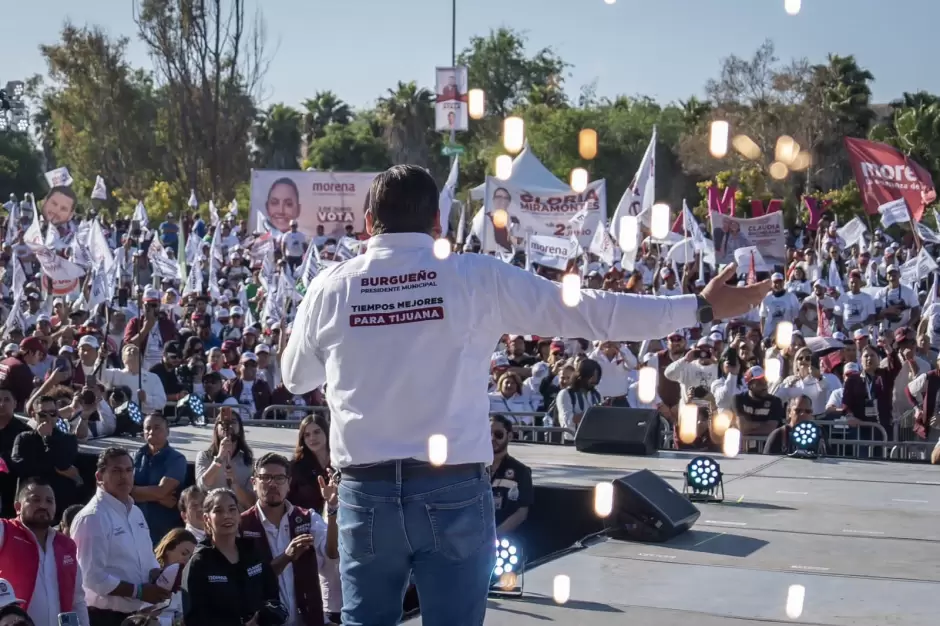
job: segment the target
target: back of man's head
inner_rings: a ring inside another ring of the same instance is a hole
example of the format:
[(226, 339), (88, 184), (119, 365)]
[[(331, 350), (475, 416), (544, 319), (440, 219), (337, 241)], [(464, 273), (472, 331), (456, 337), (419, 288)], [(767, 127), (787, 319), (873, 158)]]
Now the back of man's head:
[(396, 165), (381, 173), (374, 179), (370, 189), (366, 208), (371, 218), (371, 234), (376, 235), (388, 233), (422, 233), (431, 234), (436, 226), (439, 198), (439, 193), (437, 185), (430, 173), (424, 168), (414, 165)]

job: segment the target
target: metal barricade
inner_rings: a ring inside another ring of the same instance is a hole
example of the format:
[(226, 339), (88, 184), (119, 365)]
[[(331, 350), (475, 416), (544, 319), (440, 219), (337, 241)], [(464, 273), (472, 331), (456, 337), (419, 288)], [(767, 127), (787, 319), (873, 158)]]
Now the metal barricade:
[(671, 450), (676, 448), (673, 425), (661, 414), (659, 414), (660, 431), (662, 438), (660, 449), (667, 450)]
[[(889, 458), (888, 451), (888, 444), (896, 444), (888, 436), (883, 426), (875, 422), (862, 422), (854, 426), (849, 424), (848, 420), (814, 420), (814, 423), (821, 427), (826, 435), (825, 438), (827, 450), (827, 455), (845, 458)], [(871, 440), (858, 436), (854, 439), (847, 439), (847, 433), (853, 429), (859, 429), (858, 435), (862, 435), (862, 429), (869, 429)], [(874, 448), (878, 448), (881, 454), (877, 457), (873, 456)], [(875, 438), (876, 433), (880, 433), (880, 439)]]
[[(287, 417), (293, 413), (303, 413), (305, 418), (308, 414), (320, 413), (329, 417), (329, 408), (325, 406), (303, 405), (270, 405), (262, 411), (261, 419), (253, 419), (243, 421), (247, 425), (282, 428), (285, 427), (298, 427), (304, 418)], [(283, 419), (276, 416), (278, 412), (283, 412), (287, 414)]]
[[(574, 433), (569, 429), (556, 426), (553, 419), (545, 412), (525, 412), (491, 411), (489, 416), (500, 415), (505, 416), (512, 422), (516, 440), (534, 443), (552, 443), (557, 444), (564, 443), (564, 432), (569, 433), (573, 438)], [(547, 416), (549, 423), (543, 423)], [(523, 419), (528, 417), (533, 418), (530, 420)], [(523, 423), (531, 420), (531, 424)]]

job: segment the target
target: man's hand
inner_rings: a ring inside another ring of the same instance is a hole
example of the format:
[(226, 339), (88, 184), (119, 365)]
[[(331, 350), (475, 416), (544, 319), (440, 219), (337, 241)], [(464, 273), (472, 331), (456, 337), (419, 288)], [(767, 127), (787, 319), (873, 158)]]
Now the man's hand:
[(726, 319), (746, 314), (751, 309), (758, 306), (771, 289), (771, 281), (767, 280), (751, 285), (743, 287), (733, 286), (726, 284), (736, 276), (736, 263), (730, 263), (725, 269), (712, 279), (701, 292), (701, 296), (712, 306), (714, 319)]
[(142, 592), (141, 596), (143, 601), (150, 604), (156, 604), (168, 600), (172, 595), (170, 591), (151, 583), (145, 583), (142, 587)]
[(698, 358), (698, 348), (693, 348), (687, 352), (684, 358), (685, 362), (695, 362)]
[(323, 476), (318, 476), (318, 482), (322, 497), (326, 503), (331, 508), (338, 506), (338, 487), (339, 485), (335, 473), (332, 473), (328, 483)]
[(296, 561), (301, 556), (314, 546), (314, 537), (310, 534), (303, 534), (292, 539), (285, 551), (285, 555), (292, 561)]
[(157, 501), (157, 503), (163, 506), (171, 509), (175, 509), (177, 507), (178, 501), (176, 497), (172, 493), (168, 495)]
[(69, 478), (77, 483), (81, 480), (79, 472), (75, 466), (71, 466), (66, 470), (59, 470), (57, 467), (55, 470), (58, 475)]
[(141, 390), (138, 390), (138, 399), (140, 404), (143, 405), (146, 401), (146, 397), (147, 397), (146, 393), (143, 389), (139, 389)]
[(47, 419), (41, 423), (37, 426), (36, 430), (42, 437), (46, 437), (50, 436), (53, 432), (55, 428), (55, 423), (54, 419)]

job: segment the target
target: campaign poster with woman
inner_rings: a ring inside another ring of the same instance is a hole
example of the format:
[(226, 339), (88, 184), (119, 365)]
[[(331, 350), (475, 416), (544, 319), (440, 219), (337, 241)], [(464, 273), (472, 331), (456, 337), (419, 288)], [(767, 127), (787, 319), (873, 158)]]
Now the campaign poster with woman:
[(735, 251), (744, 248), (756, 246), (767, 263), (774, 265), (784, 265), (786, 255), (786, 233), (783, 222), (783, 212), (777, 211), (755, 218), (738, 218), (716, 212), (711, 212), (711, 224), (717, 262), (721, 265), (733, 262), (735, 258)]
[(362, 233), (365, 227), (365, 205), (369, 188), (377, 173), (360, 173), (266, 170), (252, 170), (250, 223), (256, 223), (257, 214), (263, 216), (273, 228), (280, 232), (288, 232), (292, 221), (297, 221), (299, 231), (309, 236), (323, 235), (337, 237), (347, 234), (347, 226), (351, 226), (354, 233)]

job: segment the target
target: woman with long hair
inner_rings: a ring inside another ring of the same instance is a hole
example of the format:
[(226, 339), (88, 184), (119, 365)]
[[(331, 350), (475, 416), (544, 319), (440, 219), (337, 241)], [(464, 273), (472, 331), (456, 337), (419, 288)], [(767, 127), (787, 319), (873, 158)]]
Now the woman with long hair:
[(224, 406), (215, 421), (211, 443), (208, 449), (199, 453), (196, 462), (196, 481), (198, 486), (205, 491), (224, 487), (230, 489), (236, 494), (240, 506), (247, 511), (256, 501), (251, 482), (253, 471), (253, 454), (246, 440), (241, 417), (234, 411)]
[(184, 569), (182, 580), (182, 592), (185, 623), (202, 626), (259, 626), (259, 611), (272, 606), (284, 609), (280, 602), (278, 580), (269, 563), (265, 562), (257, 552), (254, 540), (241, 538), (239, 534), (240, 515), (238, 497), (230, 489), (213, 489), (206, 497), (204, 507), (204, 519), (207, 536), (205, 542), (198, 546)]
[(287, 498), (294, 505), (319, 512), (323, 511), (324, 502), (318, 482), (319, 477), (329, 480), (330, 459), (329, 436), (329, 422), (325, 415), (318, 413), (306, 415), (300, 424), (290, 472), (290, 488)]
[(534, 409), (528, 396), (524, 395), (521, 378), (515, 373), (510, 371), (501, 374), (497, 382), (496, 391), (489, 393), (490, 413), (500, 412), (515, 424), (533, 425), (534, 421), (534, 415), (517, 415), (521, 413), (532, 413)]
[[(556, 399), (556, 405), (558, 412), (560, 426), (576, 431), (585, 412), (593, 406), (601, 404), (602, 399), (596, 387), (602, 376), (602, 371), (599, 364), (594, 360), (586, 358), (576, 362), (574, 374), (571, 378), (568, 385), (560, 391)], [(573, 435), (565, 432), (564, 441), (573, 441)]]
[[(173, 565), (179, 566), (177, 575), (181, 581), (182, 572), (192, 555), (197, 545), (197, 541), (193, 534), (182, 528), (176, 528), (167, 533), (160, 541), (154, 549), (154, 553), (161, 568), (165, 569)], [(181, 592), (175, 591), (171, 597), (169, 606), (161, 612), (159, 621), (162, 626), (172, 626), (176, 615), (182, 615), (183, 608)], [(174, 590), (178, 585), (180, 581), (174, 580)]]
[(773, 393), (786, 402), (802, 396), (810, 400), (814, 416), (821, 416), (825, 413), (827, 400), (833, 390), (817, 366), (813, 364), (812, 351), (807, 347), (800, 347), (795, 352), (792, 358), (790, 367), (791, 375), (783, 379)]

